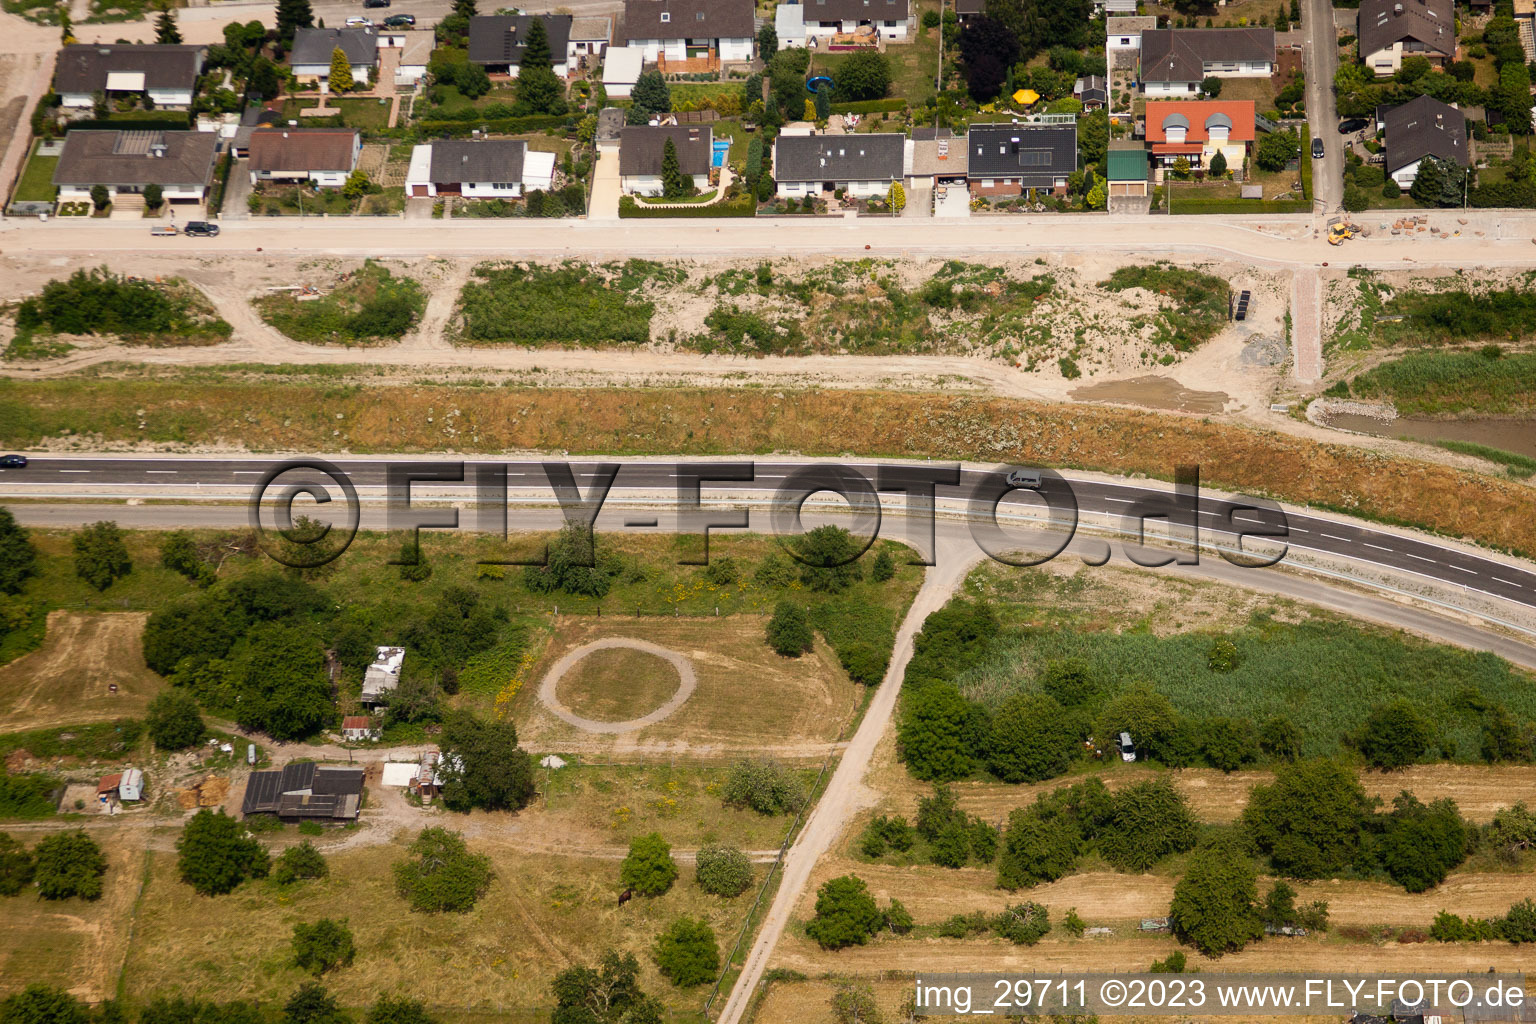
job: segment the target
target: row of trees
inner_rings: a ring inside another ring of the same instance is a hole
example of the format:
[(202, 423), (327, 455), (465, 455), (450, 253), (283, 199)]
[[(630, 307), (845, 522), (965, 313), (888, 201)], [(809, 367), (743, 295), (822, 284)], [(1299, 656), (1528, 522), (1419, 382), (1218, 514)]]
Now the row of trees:
[[(253, 1003), (242, 1001), (219, 1003), (182, 996), (158, 997), (145, 1004), (135, 1017), (117, 1001), (109, 1000), (91, 1009), (63, 989), (35, 984), (0, 1002), (0, 1022), (7, 1024), (131, 1024), (185, 1024), (211, 1022), (222, 1024), (269, 1024), (272, 1018), (267, 1011)], [(282, 1005), (279, 1018), (282, 1024), (354, 1024), (356, 1019), (342, 1009), (334, 997), (317, 981), (301, 985)], [(363, 1024), (436, 1024), (437, 1019), (419, 1001), (388, 994), (375, 1001), (362, 1016)]]

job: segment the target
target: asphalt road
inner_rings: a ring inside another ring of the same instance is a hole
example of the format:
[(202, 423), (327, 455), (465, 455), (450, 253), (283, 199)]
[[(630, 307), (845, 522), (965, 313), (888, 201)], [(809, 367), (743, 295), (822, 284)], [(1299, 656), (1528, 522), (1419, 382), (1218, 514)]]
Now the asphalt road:
[[(1304, 62), (1308, 119), (1312, 138), (1322, 140), (1325, 147), (1324, 159), (1313, 161), (1314, 209), (1323, 214), (1332, 214), (1341, 210), (1344, 146), (1336, 130), (1339, 122), (1333, 82), (1337, 68), (1338, 52), (1331, 0), (1306, 0), (1304, 23), (1307, 39)], [(1310, 153), (1302, 153), (1302, 160), (1311, 160)]]
[[(1505, 562), (1391, 531), (1371, 529), (1315, 513), (1285, 513), (1285, 525), (1289, 547), (1348, 558), (1530, 606), (1536, 606), (1536, 573)], [(163, 488), (166, 499), (182, 497), (197, 487), (255, 486), (278, 459), (186, 458), (38, 458), (23, 469), (0, 469), (0, 495), (37, 498), (106, 497), (100, 488), (128, 485)], [(1138, 502), (1169, 496), (1162, 487), (1071, 478), (1070, 487), (1081, 513), (1127, 515)], [(1229, 544), (1237, 532), (1256, 527), (1260, 513), (1246, 512), (1241, 504), (1203, 495), (1198, 504), (1198, 529)], [(677, 489), (685, 462), (623, 462), (613, 487), (670, 493)], [(789, 475), (811, 464), (803, 462), (757, 461), (749, 480), (705, 483), (704, 493), (778, 490)], [(552, 493), (541, 461), (465, 462), (465, 487), (473, 482), (477, 467), (505, 466), (510, 490)], [(388, 461), (343, 459), (333, 462), (357, 488), (384, 488)], [(967, 468), (956, 486), (938, 486), (938, 498), (966, 498), (987, 475)], [(1004, 498), (1004, 508), (1026, 513), (1028, 504), (1040, 508), (1037, 494), (1014, 490)], [(585, 490), (591, 485), (594, 462), (572, 462), (575, 482)], [(873, 481), (879, 470), (875, 463), (864, 460), (844, 464)], [(758, 516), (753, 528), (767, 529), (766, 521)]]

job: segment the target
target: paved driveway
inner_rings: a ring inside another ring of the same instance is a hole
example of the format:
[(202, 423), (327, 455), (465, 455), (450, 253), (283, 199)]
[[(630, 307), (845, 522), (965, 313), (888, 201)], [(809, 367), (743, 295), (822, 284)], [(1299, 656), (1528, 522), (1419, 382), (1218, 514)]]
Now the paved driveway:
[(591, 201), (588, 216), (589, 220), (618, 220), (620, 192), (619, 157), (618, 152), (602, 152), (599, 157), (594, 176)]

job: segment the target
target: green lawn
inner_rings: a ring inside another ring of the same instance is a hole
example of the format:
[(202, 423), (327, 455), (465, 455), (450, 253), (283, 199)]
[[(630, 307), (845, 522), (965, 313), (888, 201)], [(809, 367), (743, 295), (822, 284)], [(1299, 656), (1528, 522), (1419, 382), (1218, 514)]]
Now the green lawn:
[(725, 81), (721, 82), (680, 82), (668, 83), (674, 110), (686, 101), (694, 103), (706, 97), (711, 99), (731, 94), (742, 95), (743, 85), (742, 81)]
[[(891, 65), (892, 80), (888, 96), (905, 99), (911, 107), (923, 106), (934, 96), (939, 57), (939, 29), (924, 30), (920, 27), (923, 11), (939, 9), (938, 0), (916, 0), (913, 13), (914, 23), (919, 26), (908, 42), (892, 42), (887, 45), (885, 54)], [(813, 57), (810, 74), (828, 74), (836, 81), (838, 65), (850, 54), (833, 54), (817, 51)]]
[(52, 180), (59, 158), (55, 156), (37, 156), (35, 143), (33, 151), (19, 180), (12, 201), (25, 202), (47, 202), (55, 199), (56, 193)]
[[(329, 97), (327, 105), (339, 111), (346, 126), (366, 131), (381, 130), (387, 127), (390, 108), (389, 101), (380, 102), (378, 98), (339, 98)], [(306, 121), (300, 114), (301, 110), (316, 107), (319, 101), (315, 99), (291, 99), (285, 102), (283, 112), (285, 119), (298, 120), (302, 128)]]
[(746, 131), (740, 121), (734, 120), (716, 121), (711, 126), (716, 137), (729, 137), (731, 141), (729, 159), (732, 166), (737, 169), (744, 167), (751, 134)]

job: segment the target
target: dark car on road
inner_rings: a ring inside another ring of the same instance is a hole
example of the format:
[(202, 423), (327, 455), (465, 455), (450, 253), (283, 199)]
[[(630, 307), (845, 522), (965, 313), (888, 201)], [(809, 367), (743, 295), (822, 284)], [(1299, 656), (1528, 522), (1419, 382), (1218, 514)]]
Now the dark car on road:
[(364, 0), (363, 4), (364, 8), (386, 8), (390, 6), (391, 0)]
[(28, 462), (26, 456), (15, 454), (8, 454), (0, 457), (0, 467), (13, 468), (23, 468), (27, 466)]
[(382, 24), (386, 27), (413, 27), (416, 23), (416, 19), (414, 15), (410, 14), (397, 14), (386, 18)]
[(1340, 124), (1338, 130), (1341, 135), (1346, 135), (1363, 130), (1368, 126), (1369, 122), (1363, 118), (1352, 118), (1344, 120)]
[(1311, 154), (1314, 159), (1321, 159), (1324, 155), (1324, 146), (1321, 139), (1312, 139)]
[(183, 230), (184, 235), (196, 237), (214, 237), (218, 235), (220, 230), (218, 225), (203, 221), (193, 221), (187, 223)]

